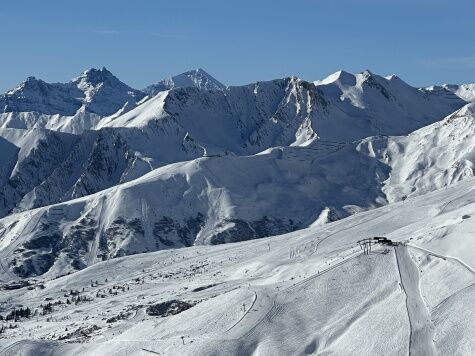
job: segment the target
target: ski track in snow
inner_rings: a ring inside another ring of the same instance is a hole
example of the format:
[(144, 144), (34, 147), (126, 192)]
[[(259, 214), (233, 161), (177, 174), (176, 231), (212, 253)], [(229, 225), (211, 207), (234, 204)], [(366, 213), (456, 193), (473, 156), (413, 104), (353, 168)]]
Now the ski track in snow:
[(411, 247), (416, 249), (427, 253), (436, 257), (440, 258), (444, 260), (450, 260), (454, 261), (459, 264), (464, 268), (468, 270), (471, 273), (475, 275), (475, 270), (465, 263), (465, 262), (458, 258), (450, 256), (440, 254), (430, 250), (417, 246), (411, 244), (407, 244), (407, 246)]
[(406, 304), (411, 331), (409, 347), (409, 356), (431, 356), (436, 354), (433, 339), (433, 326), (429, 312), (425, 304), (420, 290), (419, 281), (419, 273), (417, 267), (413, 261), (406, 246), (402, 245), (398, 245), (395, 249), (397, 262), (402, 285), (406, 296)]
[(231, 330), (243, 320), (250, 311), (251, 311), (255, 304), (257, 300), (257, 293), (258, 292), (254, 291), (254, 295), (253, 300), (250, 306), (236, 322), (225, 331), (225, 332), (229, 332)]

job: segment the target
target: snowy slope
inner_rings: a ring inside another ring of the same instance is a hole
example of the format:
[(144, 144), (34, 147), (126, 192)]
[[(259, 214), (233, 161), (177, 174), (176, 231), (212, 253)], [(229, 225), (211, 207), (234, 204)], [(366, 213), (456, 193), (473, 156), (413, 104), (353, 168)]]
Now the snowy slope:
[(196, 141), (223, 147), (223, 139), (226, 138), (228, 149), (236, 153), (244, 149), (247, 153), (273, 146), (303, 144), (318, 137), (338, 141), (350, 141), (374, 135), (403, 135), (439, 120), (463, 106), (466, 102), (453, 94), (449, 97), (411, 87), (395, 76), (388, 79), (366, 72), (355, 75), (340, 71), (321, 82), (310, 83), (294, 77), (236, 87), (229, 87), (220, 91), (203, 91), (189, 87), (163, 92), (130, 112), (113, 120), (104, 120), (97, 126), (134, 127), (160, 126), (175, 124), (181, 135), (188, 135)]
[[(5, 238), (1, 244), (1, 254), (7, 268), (19, 276), (48, 274), (55, 275), (82, 268), (105, 258), (199, 244), (215, 244), (260, 238), (329, 222), (358, 212), (434, 191), (473, 176), (475, 116), (472, 103), (443, 120), (404, 136), (384, 137), (378, 136), (347, 144), (318, 140), (306, 147), (282, 147), (269, 149), (257, 155), (209, 157), (164, 166), (134, 180), (81, 199), (9, 216), (0, 221)], [(96, 176), (92, 173), (78, 180), (83, 183)], [(34, 261), (46, 258), (45, 254), (49, 256), (47, 263), (41, 264)], [(76, 184), (75, 191), (80, 192), (81, 185)], [(50, 241), (45, 236), (58, 236)], [(14, 244), (8, 236), (16, 236)]]
[(474, 83), (470, 84), (464, 84), (460, 85), (452, 84), (445, 84), (441, 86), (431, 86), (423, 90), (442, 93), (444, 92), (447, 93), (452, 93), (459, 97), (467, 102), (471, 102), (475, 101), (475, 84)]
[(74, 135), (45, 130), (40, 130), (0, 129), (0, 136), (1, 140), (4, 144), (1, 155), (0, 165), (0, 169), (2, 173), (0, 180), (0, 216), (4, 216), (15, 208), (26, 194), (36, 187), (42, 184), (52, 173), (60, 162), (66, 158), (77, 139)]
[[(137, 253), (202, 244), (217, 244), (259, 238), (307, 227), (320, 217), (326, 222), (359, 210), (380, 205), (385, 202), (380, 187), (384, 175), (382, 165), (365, 161), (359, 152), (350, 147), (327, 143), (308, 149), (301, 148), (275, 149), (257, 156), (239, 157), (234, 156), (205, 158), (165, 166), (137, 179), (80, 199), (8, 216), (0, 221), (2, 238), (0, 253), (8, 269), (23, 277), (47, 273), (56, 275), (82, 268), (101, 259)], [(355, 164), (334, 163), (340, 149), (343, 155), (353, 155)]]
[(268, 136), (283, 135), (281, 142), (288, 142), (293, 135), (292, 142), (300, 143), (315, 135), (334, 140), (353, 140), (377, 134), (395, 135), (404, 134), (438, 120), (471, 100), (473, 89), (470, 85), (451, 90), (422, 90), (409, 86), (396, 76), (384, 78), (367, 71), (355, 75), (341, 71), (313, 84), (293, 77), (267, 82), (260, 82), (246, 86), (226, 88), (201, 69), (190, 71), (161, 82), (145, 90), (151, 99), (159, 92), (166, 93), (148, 104), (144, 93), (133, 89), (122, 83), (106, 69), (85, 70), (80, 76), (65, 84), (50, 84), (31, 77), (14, 89), (0, 96), (0, 126), (7, 128), (44, 128), (75, 133), (108, 125), (121, 126), (124, 121), (129, 121), (131, 116), (121, 117), (139, 104), (140, 123), (127, 124), (143, 127), (145, 123), (157, 119), (161, 116), (150, 112), (150, 107), (156, 112), (166, 111), (186, 131), (196, 131), (187, 121), (197, 119), (200, 124), (207, 125), (200, 116), (212, 117), (218, 127), (229, 121), (228, 127), (242, 134), (245, 142), (240, 144), (251, 144)]
[(201, 68), (200, 68), (186, 72), (164, 79), (143, 89), (142, 91), (151, 97), (162, 91), (165, 91), (176, 88), (189, 87), (195, 87), (201, 90), (221, 90), (225, 88), (225, 86)]
[(328, 138), (352, 139), (367, 137), (373, 135), (404, 135), (426, 125), (430, 124), (438, 120), (463, 106), (466, 102), (452, 93), (445, 93), (441, 96), (439, 92), (425, 91), (410, 86), (398, 77), (394, 75), (385, 78), (367, 71), (356, 74), (339, 71), (322, 80), (314, 82), (329, 103), (325, 119), (318, 121), (313, 125), (318, 133), (320, 128), (319, 136), (326, 135), (332, 135)]
[[(29, 136), (39, 135), (43, 155), (35, 158), (36, 150), (24, 149), (29, 155), (30, 165), (17, 166), (36, 176), (28, 178), (28, 182), (15, 183), (18, 179), (10, 174), (12, 155), (6, 155), (4, 177), (1, 189), (7, 189), (0, 214), (48, 205), (87, 195), (139, 177), (155, 168), (203, 156), (224, 155), (249, 155), (277, 146), (307, 146), (319, 140), (349, 143), (376, 134), (407, 134), (425, 124), (437, 121), (465, 103), (454, 95), (447, 97), (434, 92), (425, 92), (409, 86), (396, 77), (383, 78), (368, 72), (355, 75), (338, 72), (315, 85), (294, 77), (215, 91), (204, 91), (194, 87), (181, 88), (162, 92), (125, 113), (104, 117), (100, 116), (113, 112), (126, 98), (130, 90), (105, 69), (88, 71), (68, 84), (84, 96), (76, 115), (65, 117), (58, 114), (44, 116), (46, 126), (61, 130), (78, 132), (77, 136), (66, 136), (69, 140), (47, 140), (40, 137), (64, 137), (34, 129)], [(7, 95), (32, 98), (35, 91), (28, 85)], [(55, 98), (48, 90), (55, 93), (68, 85), (51, 85), (45, 83), (45, 98)], [(30, 168), (43, 165), (40, 157), (45, 157), (50, 166), (38, 170)], [(33, 113), (7, 113), (27, 119)], [(14, 136), (24, 134), (26, 130), (19, 130)], [(92, 126), (98, 130), (82, 132)], [(94, 114), (95, 122), (87, 121)], [(41, 126), (37, 120), (32, 126)]]
[[(0, 354), (105, 354), (340, 354), (383, 355), (416, 354), (473, 354), (475, 330), (473, 242), (471, 238), (474, 194), (475, 109), (471, 85), (413, 88), (395, 76), (382, 77), (367, 71), (355, 74), (340, 71), (313, 83), (293, 77), (226, 88), (202, 70), (188, 72), (158, 84), (164, 87), (148, 96), (123, 84), (105, 69), (87, 71), (67, 84), (49, 84), (33, 78), (0, 97), (0, 243), (0, 316), (22, 306), (44, 311), (45, 303), (54, 302), (53, 311), (14, 323), (19, 327), (0, 332)], [(377, 249), (370, 256), (363, 256), (355, 241), (374, 235), (386, 235), (405, 244)], [(146, 311), (151, 304), (174, 299), (185, 300), (174, 307), (190, 309), (164, 319), (150, 314), (160, 312), (158, 305)], [(12, 291), (2, 285), (24, 280), (37, 285)], [(72, 300), (76, 289), (83, 299)]]
[[(164, 355), (243, 354), (284, 355), (292, 354), (385, 355), (418, 354), (471, 355), (475, 347), (475, 320), (474, 297), (475, 267), (474, 242), (471, 235), (475, 213), (473, 178), (449, 188), (366, 212), (329, 224), (266, 239), (218, 246), (203, 246), (131, 256), (99, 263), (73, 275), (39, 281), (35, 287), (1, 292), (5, 316), (13, 307), (28, 307), (41, 313), (46, 302), (54, 303), (52, 312), (19, 321), (17, 329), (7, 329), (0, 342), (4, 354), (34, 355), (41, 351), (48, 354), (121, 355), (160, 354)], [(405, 244), (375, 247), (370, 255), (363, 255), (356, 241), (362, 238), (383, 235)], [(159, 310), (150, 306), (172, 300), (186, 301), (191, 308), (166, 317), (154, 316)], [(82, 301), (70, 303), (75, 291), (81, 296)]]
[(380, 160), (385, 162), (392, 167), (390, 176), (383, 191), (390, 202), (408, 196), (424, 194), (467, 178), (474, 176), (475, 152), (475, 104), (468, 104), (462, 108), (441, 121), (418, 130), (406, 136), (398, 137), (390, 137), (385, 144), (385, 148), (379, 152)]

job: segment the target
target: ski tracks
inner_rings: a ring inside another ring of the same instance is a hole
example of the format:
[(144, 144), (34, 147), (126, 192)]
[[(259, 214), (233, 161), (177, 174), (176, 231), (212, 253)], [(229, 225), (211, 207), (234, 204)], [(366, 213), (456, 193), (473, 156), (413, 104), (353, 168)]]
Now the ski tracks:
[(406, 295), (406, 305), (410, 326), (409, 356), (420, 356), (425, 355), (430, 356), (436, 354), (433, 338), (433, 325), (431, 320), (429, 311), (425, 304), (420, 290), (419, 281), (419, 273), (417, 267), (413, 262), (406, 246), (400, 245), (395, 247), (397, 264), (403, 289)]
[(468, 270), (471, 273), (475, 275), (475, 270), (460, 259), (455, 257), (443, 255), (439, 254), (427, 249), (417, 246), (411, 244), (407, 244), (407, 246), (411, 247), (418, 250), (422, 251), (436, 257), (441, 258), (445, 260), (450, 260), (454, 261), (459, 264), (464, 268)]
[(254, 292), (254, 295), (253, 300), (250, 306), (236, 322), (230, 327), (225, 331), (228, 332), (231, 330), (243, 320), (250, 311), (251, 311), (255, 304), (257, 299), (257, 292)]

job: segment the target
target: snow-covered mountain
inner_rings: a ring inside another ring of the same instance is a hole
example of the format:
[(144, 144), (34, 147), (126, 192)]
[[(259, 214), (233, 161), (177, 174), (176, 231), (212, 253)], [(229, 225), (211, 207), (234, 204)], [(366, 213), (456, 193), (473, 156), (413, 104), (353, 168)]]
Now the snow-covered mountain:
[[(16, 318), (17, 329), (0, 327), (0, 354), (103, 354), (313, 354), (472, 354), (474, 336), (472, 304), (474, 279), (473, 242), (470, 238), (475, 158), (475, 108), (472, 85), (413, 88), (396, 76), (383, 77), (367, 71), (355, 74), (340, 71), (314, 83), (291, 77), (226, 88), (202, 70), (188, 72), (148, 88), (146, 94), (126, 86), (105, 69), (92, 69), (65, 84), (50, 84), (31, 78), (0, 98), (0, 316)], [(364, 255), (355, 241), (376, 235), (393, 237), (399, 244), (376, 247), (372, 254)], [(27, 306), (36, 318), (25, 317)], [(278, 340), (293, 340), (280, 347)]]
[[(353, 75), (343, 72), (339, 72), (316, 85), (293, 77), (238, 87), (231, 87), (218, 91), (205, 91), (192, 87), (181, 88), (163, 92), (124, 114), (101, 119), (94, 130), (71, 136), (38, 130), (31, 131), (7, 129), (0, 135), (18, 149), (24, 144), (13, 138), (27, 135), (39, 138), (25, 141), (31, 143), (41, 142), (40, 147), (26, 145), (17, 161), (6, 160), (4, 171), (8, 178), (0, 182), (2, 201), (0, 214), (48, 205), (87, 195), (139, 177), (155, 168), (168, 164), (211, 155), (250, 155), (277, 146), (309, 145), (319, 140), (347, 143), (377, 134), (407, 134), (427, 123), (437, 121), (465, 103), (455, 96), (448, 98), (437, 93), (422, 92), (393, 77), (387, 79), (368, 73)], [(101, 101), (88, 91), (86, 83), (107, 82), (101, 75), (94, 76), (87, 72), (73, 82), (95, 98), (86, 102), (98, 105)], [(347, 100), (343, 93), (352, 92), (352, 101)], [(55, 137), (54, 141), (48, 142), (49, 137)], [(51, 163), (45, 165), (43, 158)], [(108, 86), (121, 87), (117, 84)]]
[(470, 84), (464, 84), (460, 85), (450, 84), (445, 84), (441, 86), (431, 86), (424, 89), (428, 91), (448, 92), (453, 93), (462, 99), (468, 102), (472, 102), (475, 101), (475, 83)]
[[(75, 97), (82, 110), (93, 112), (101, 118), (93, 129), (71, 134), (42, 129), (3, 129), (0, 134), (5, 153), (0, 161), (2, 174), (0, 178), (0, 216), (6, 216), (2, 225), (5, 236), (16, 226), (15, 234), (28, 246), (52, 227), (59, 240), (44, 247), (30, 249), (36, 255), (29, 259), (21, 257), (22, 252), (8, 242), (2, 242), (7, 268), (22, 276), (57, 272), (56, 266), (84, 267), (104, 258), (195, 244), (212, 244), (264, 237), (342, 218), (361, 210), (365, 210), (441, 188), (473, 175), (472, 143), (470, 133), (473, 129), (473, 107), (452, 92), (413, 88), (395, 76), (385, 78), (366, 71), (355, 75), (341, 71), (313, 84), (294, 77), (217, 90), (205, 90), (190, 86), (164, 91), (145, 101), (125, 113), (109, 116), (126, 99), (125, 92), (137, 101), (143, 96), (121, 83), (106, 70), (88, 70), (68, 84), (48, 84), (41, 82), (42, 89), (27, 87), (4, 94), (4, 100), (16, 98), (17, 104), (26, 105), (22, 99), (42, 92), (38, 99), (26, 101), (30, 105), (42, 105), (57, 112), (67, 102), (66, 97)], [(89, 230), (89, 239), (76, 246), (69, 229)], [(61, 211), (80, 210), (79, 214), (58, 215), (62, 222), (51, 224), (51, 209)], [(44, 259), (45, 254), (53, 258), (47, 263), (31, 262)], [(58, 115), (71, 114), (63, 109)], [(17, 221), (28, 221), (26, 227)]]
[(329, 111), (326, 116), (327, 120), (319, 123), (323, 131), (336, 131), (331, 136), (347, 137), (351, 139), (367, 137), (371, 135), (404, 135), (426, 125), (430, 124), (438, 120), (463, 106), (466, 102), (451, 92), (426, 91), (412, 87), (396, 76), (382, 77), (367, 71), (354, 75), (341, 70), (322, 80), (314, 82), (317, 87), (329, 103)]
[(157, 95), (159, 92), (177, 88), (190, 87), (195, 87), (201, 90), (223, 90), (226, 86), (221, 83), (201, 68), (199, 68), (194, 70), (188, 71), (181, 74), (164, 79), (155, 84), (146, 87), (142, 91), (151, 97)]
[(269, 147), (280, 145), (299, 145), (320, 138), (338, 141), (351, 141), (374, 135), (403, 135), (439, 120), (467, 103), (455, 95), (448, 97), (437, 92), (427, 92), (411, 87), (395, 76), (388, 79), (366, 72), (356, 75), (339, 72), (323, 81), (312, 83), (293, 77), (237, 87), (229, 87), (220, 91), (204, 91), (191, 87), (177, 89), (162, 93), (144, 103), (135, 109), (117, 118), (103, 120), (97, 127), (110, 127), (139, 128), (143, 130), (174, 130), (179, 137), (186, 137), (201, 146), (209, 144), (237, 153), (254, 153)]
[[(338, 214), (345, 214), (343, 206), (352, 205), (361, 209), (376, 205), (382, 197), (373, 169), (366, 172), (357, 162), (353, 167), (332, 164), (331, 153), (342, 149), (341, 145), (327, 143), (308, 149), (288, 148), (275, 149), (259, 155), (244, 157), (233, 156), (206, 158), (165, 166), (135, 180), (80, 199), (8, 216), (0, 221), (1, 225), (0, 233), (6, 238), (1, 244), (1, 255), (5, 267), (21, 277), (45, 274), (54, 275), (84, 267), (105, 258), (199, 244), (215, 244), (260, 238), (309, 226), (322, 214), (321, 220), (327, 221), (338, 218)], [(330, 175), (339, 170), (345, 170), (349, 173), (339, 181), (334, 181)], [(358, 153), (347, 149), (347, 153), (358, 157)], [(344, 195), (334, 195), (342, 190)]]
[[(452, 187), (350, 217), (336, 222), (265, 239), (218, 246), (202, 246), (130, 256), (102, 262), (76, 273), (55, 279), (40, 279), (30, 285), (12, 285), (13, 290), (3, 290), (0, 295), (3, 315), (28, 308), (33, 317), (19, 316), (17, 322), (7, 321), (0, 342), (3, 354), (36, 355), (40, 353), (52, 355), (136, 355), (151, 354), (174, 355), (303, 355), (307, 354), (366, 355), (401, 355), (412, 354), (471, 355), (475, 347), (474, 278), (475, 259), (473, 234), (475, 209), (474, 179)], [(398, 243), (396, 246), (374, 245), (370, 254), (365, 255), (356, 242), (363, 238), (383, 235)]]
[[(349, 143), (317, 140), (305, 147), (296, 146), (271, 148), (257, 155), (209, 157), (164, 166), (136, 179), (91, 195), (86, 190), (80, 193), (84, 198), (8, 216), (1, 220), (0, 234), (7, 236), (0, 246), (0, 254), (6, 269), (18, 277), (47, 274), (52, 277), (90, 265), (100, 260), (126, 255), (201, 244), (216, 244), (260, 238), (330, 222), (358, 212), (432, 192), (473, 176), (475, 144), (475, 112), (473, 104), (468, 104), (445, 119), (404, 136), (376, 136)], [(42, 192), (54, 191), (53, 185)], [(95, 177), (92, 173), (84, 177)]]
[(98, 69), (91, 68), (67, 83), (58, 83), (50, 84), (31, 76), (17, 87), (0, 96), (0, 128), (18, 128), (22, 129), (41, 128), (70, 132), (81, 132), (87, 129), (93, 128), (102, 117), (120, 114), (129, 110), (138, 104), (145, 94), (128, 86), (121, 82), (110, 72), (106, 68)]
[(24, 130), (16, 129), (0, 129), (0, 136), (8, 150), (0, 162), (0, 167), (4, 173), (0, 183), (0, 216), (4, 216), (14, 210), (23, 210), (67, 200), (104, 189), (120, 182), (122, 176), (129, 167), (129, 171), (135, 160), (118, 134), (106, 130), (98, 132), (89, 130), (80, 136), (47, 130), (39, 129)]

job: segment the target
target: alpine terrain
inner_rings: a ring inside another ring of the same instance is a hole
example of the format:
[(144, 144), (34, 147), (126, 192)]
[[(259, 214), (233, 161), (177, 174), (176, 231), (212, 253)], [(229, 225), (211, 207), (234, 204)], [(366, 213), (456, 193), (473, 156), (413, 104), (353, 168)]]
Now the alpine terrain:
[(368, 70), (355, 74), (339, 71), (321, 80), (308, 81), (294, 76), (240, 86), (226, 86), (202, 69), (191, 70), (137, 90), (120, 81), (109, 70), (92, 68), (66, 83), (47, 83), (32, 76), (0, 97), (0, 355), (423, 355), (475, 355), (475, 83), (414, 88), (395, 75), (382, 77)]

